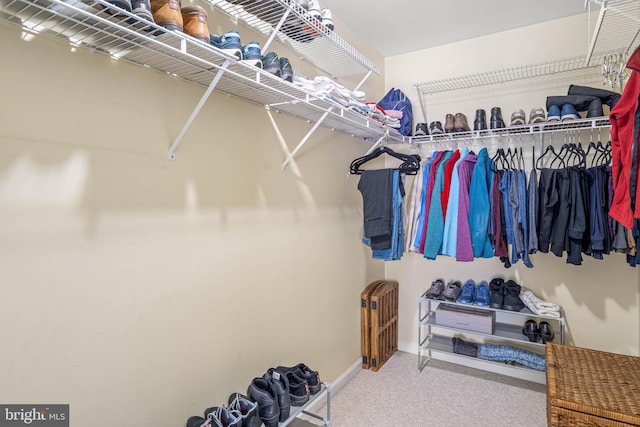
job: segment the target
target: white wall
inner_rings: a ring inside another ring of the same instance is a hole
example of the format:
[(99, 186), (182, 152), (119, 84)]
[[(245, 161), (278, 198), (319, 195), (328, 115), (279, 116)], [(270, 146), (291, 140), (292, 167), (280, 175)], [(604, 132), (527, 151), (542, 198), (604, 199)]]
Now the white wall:
[[(73, 51), (63, 43), (40, 36), (27, 41), (17, 27), (0, 24), (0, 49), (3, 53), (0, 116), (0, 335), (4, 341), (0, 349), (0, 403), (70, 403), (73, 426), (177, 426), (211, 406), (222, 405), (233, 391), (245, 392), (250, 380), (273, 366), (303, 362), (320, 371), (322, 379), (332, 381), (360, 357), (359, 294), (366, 284), (385, 275), (382, 262), (372, 262), (367, 249), (360, 242), (362, 200), (348, 171), (349, 162), (366, 151), (371, 144), (320, 128), (284, 173), (281, 163), (312, 125), (275, 113), (284, 141), (280, 141), (264, 108), (214, 93), (189, 129), (172, 162), (167, 159), (168, 149), (205, 89), (84, 50)], [(374, 76), (366, 87), (378, 97), (383, 94), (383, 79)], [(230, 22), (211, 22), (211, 33), (233, 28)], [(256, 37), (241, 29), (243, 41)], [(291, 56), (294, 68), (301, 64)]]
[[(531, 256), (535, 267), (529, 270), (520, 263), (505, 270), (497, 259), (460, 263), (446, 257), (440, 257), (435, 261), (425, 260), (418, 254), (408, 254), (399, 262), (386, 264), (386, 277), (400, 281), (400, 349), (417, 352), (417, 299), (437, 277), (447, 280), (487, 280), (499, 276), (510, 279), (533, 290), (539, 297), (563, 305), (566, 314), (568, 331), (567, 342), (574, 345), (633, 355), (640, 355), (640, 288), (638, 271), (625, 264), (625, 255), (613, 254), (600, 261), (586, 257), (583, 266), (566, 265), (564, 257), (558, 258), (551, 254), (538, 254)], [(414, 84), (424, 82), (574, 57), (586, 54), (587, 38), (586, 14), (487, 36), (385, 59), (386, 87), (400, 87), (412, 100), (415, 117), (414, 123), (424, 121)], [(428, 122), (438, 120), (443, 122), (447, 113), (465, 113), (472, 127), (476, 108), (484, 108), (488, 118), (491, 107), (501, 107), (504, 120), (509, 123), (511, 112), (522, 107), (528, 116), (531, 108), (545, 105), (547, 95), (565, 95), (570, 83), (604, 87), (597, 69), (589, 75), (566, 79), (557, 74), (546, 80), (527, 81), (523, 83), (486, 86), (471, 90), (462, 90), (424, 96)], [(497, 147), (516, 143), (518, 139), (497, 138), (480, 142), (464, 141), (459, 145), (471, 145), (476, 151), (485, 146), (493, 153)], [(421, 154), (426, 157), (436, 148), (449, 148), (448, 144), (438, 147), (432, 144), (421, 148)], [(565, 140), (562, 133), (553, 137), (553, 144), (560, 144)], [(531, 139), (521, 138), (525, 148), (533, 145)], [(582, 132), (582, 142), (591, 137), (590, 132)], [(552, 140), (547, 136), (545, 145)]]

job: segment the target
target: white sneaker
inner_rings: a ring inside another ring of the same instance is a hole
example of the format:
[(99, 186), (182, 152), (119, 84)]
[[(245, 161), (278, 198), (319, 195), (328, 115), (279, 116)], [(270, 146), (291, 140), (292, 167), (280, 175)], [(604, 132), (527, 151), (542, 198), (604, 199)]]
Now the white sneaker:
[(329, 8), (325, 8), (321, 10), (322, 21), (321, 19), (321, 21), (324, 27), (325, 27), (332, 31), (334, 30), (334, 25), (331, 12)]
[(308, 5), (308, 14), (320, 22), (322, 22), (322, 14), (320, 10), (320, 6), (318, 0), (309, 0)]

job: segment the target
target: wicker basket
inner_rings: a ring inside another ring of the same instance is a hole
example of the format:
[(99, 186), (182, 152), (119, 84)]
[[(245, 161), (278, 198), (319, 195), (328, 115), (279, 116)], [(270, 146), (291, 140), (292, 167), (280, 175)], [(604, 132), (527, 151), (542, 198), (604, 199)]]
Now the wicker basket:
[(549, 426), (640, 426), (640, 357), (635, 357), (551, 343), (547, 343), (546, 349), (547, 371), (547, 417)]

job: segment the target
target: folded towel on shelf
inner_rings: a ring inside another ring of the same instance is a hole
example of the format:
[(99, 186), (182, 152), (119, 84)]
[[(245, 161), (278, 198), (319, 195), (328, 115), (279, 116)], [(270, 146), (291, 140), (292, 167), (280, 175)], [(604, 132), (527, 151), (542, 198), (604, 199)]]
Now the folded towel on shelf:
[(532, 312), (536, 314), (541, 315), (552, 317), (560, 317), (560, 313), (561, 307), (557, 304), (544, 301), (535, 296), (532, 291), (522, 286), (521, 285), (520, 298), (522, 301)]

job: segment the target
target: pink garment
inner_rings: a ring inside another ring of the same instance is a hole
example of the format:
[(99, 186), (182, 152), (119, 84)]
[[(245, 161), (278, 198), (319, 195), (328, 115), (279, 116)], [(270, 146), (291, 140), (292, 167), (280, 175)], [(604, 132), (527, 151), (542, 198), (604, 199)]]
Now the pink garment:
[(403, 116), (403, 112), (399, 110), (385, 110), (386, 115), (389, 117), (394, 118), (399, 120), (402, 119)]

